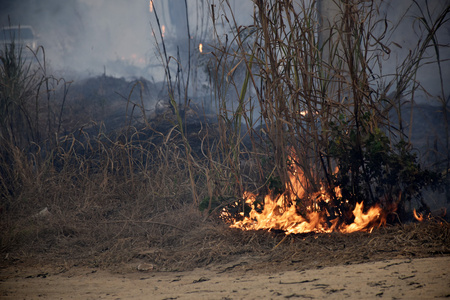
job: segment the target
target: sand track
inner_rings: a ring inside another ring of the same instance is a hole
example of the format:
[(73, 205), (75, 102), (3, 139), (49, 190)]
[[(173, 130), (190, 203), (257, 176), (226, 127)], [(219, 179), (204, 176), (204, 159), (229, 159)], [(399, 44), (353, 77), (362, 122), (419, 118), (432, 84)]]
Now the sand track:
[(1, 270), (0, 299), (380, 299), (437, 299), (450, 297), (450, 256), (439, 257), (414, 259), (404, 258), (357, 264), (312, 269), (301, 271), (292, 270), (271, 272), (252, 269), (252, 263), (244, 261), (183, 272), (160, 272), (154, 271), (142, 272), (130, 269), (117, 273), (103, 270), (75, 267), (62, 271), (47, 271), (45, 266), (38, 269), (23, 269), (19, 271), (11, 267)]

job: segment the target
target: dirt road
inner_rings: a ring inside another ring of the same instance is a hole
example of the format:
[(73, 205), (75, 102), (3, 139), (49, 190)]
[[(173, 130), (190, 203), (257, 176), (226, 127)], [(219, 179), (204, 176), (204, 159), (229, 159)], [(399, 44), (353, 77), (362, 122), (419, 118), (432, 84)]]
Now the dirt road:
[(243, 262), (184, 272), (156, 272), (151, 270), (146, 272), (132, 271), (131, 267), (127, 272), (117, 273), (102, 270), (74, 267), (64, 271), (49, 271), (44, 268), (36, 269), (25, 269), (18, 271), (11, 268), (1, 270), (0, 299), (9, 299), (291, 299), (379, 299), (437, 299), (450, 297), (450, 256), (418, 259), (398, 259), (352, 265), (346, 265), (299, 271), (289, 271), (265, 272), (252, 270), (251, 263)]

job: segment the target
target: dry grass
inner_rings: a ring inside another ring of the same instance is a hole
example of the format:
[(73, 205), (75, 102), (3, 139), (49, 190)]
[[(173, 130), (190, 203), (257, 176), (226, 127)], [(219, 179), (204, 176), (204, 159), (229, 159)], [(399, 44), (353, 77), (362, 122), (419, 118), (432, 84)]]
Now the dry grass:
[(213, 219), (202, 221), (202, 215), (189, 204), (182, 204), (181, 201), (159, 203), (164, 207), (156, 212), (157, 208), (141, 204), (140, 210), (145, 209), (155, 212), (144, 215), (134, 207), (139, 201), (132, 200), (126, 195), (122, 195), (119, 210), (118, 199), (113, 207), (115, 211), (115, 217), (104, 215), (110, 213), (111, 206), (92, 207), (87, 211), (82, 212), (52, 209), (50, 215), (39, 218), (29, 217), (6, 224), (2, 221), (2, 228), (9, 228), (2, 236), (2, 245), (9, 244), (8, 249), (2, 248), (2, 266), (25, 263), (33, 265), (41, 263), (56, 266), (69, 266), (80, 265), (104, 268), (126, 269), (130, 266), (134, 267), (143, 262), (153, 264), (156, 270), (180, 271), (216, 264), (238, 264), (244, 261), (254, 263), (253, 269), (273, 270), (281, 267), (286, 268), (305, 269), (344, 264), (350, 264), (403, 257), (412, 258), (446, 255), (450, 254), (450, 225), (443, 221), (430, 221), (418, 224), (398, 225), (377, 229), (370, 233), (361, 232), (350, 234), (307, 234), (286, 236), (282, 233), (259, 231), (255, 232), (231, 229)]
[[(449, 224), (439, 220), (380, 228), (371, 233), (286, 235), (275, 232), (248, 232), (228, 228), (218, 217), (214, 205), (225, 205), (240, 198), (244, 189), (265, 190), (272, 174), (282, 179), (288, 170), (287, 147), (294, 146), (300, 160), (296, 162), (306, 173), (312, 190), (330, 172), (332, 163), (327, 155), (326, 142), (330, 140), (330, 131), (320, 128), (343, 112), (354, 129), (363, 113), (375, 108), (378, 114), (365, 125), (372, 125), (380, 121), (381, 108), (376, 103), (383, 95), (357, 87), (368, 88), (366, 69), (359, 69), (344, 82), (337, 79), (344, 70), (323, 61), (314, 37), (315, 24), (286, 23), (284, 27), (273, 21), (282, 19), (289, 15), (298, 19), (305, 15), (311, 17), (314, 12), (304, 7), (300, 15), (288, 1), (267, 2), (257, 1), (262, 14), (255, 18), (256, 28), (239, 28), (234, 38), (238, 51), (229, 44), (217, 48), (214, 78), (219, 106), (218, 122), (209, 122), (197, 117), (193, 123), (187, 107), (179, 107), (175, 100), (175, 86), (181, 82), (170, 83), (168, 92), (172, 110), (153, 119), (147, 117), (143, 99), (143, 84), (138, 82), (133, 86), (125, 104), (124, 126), (113, 132), (106, 132), (101, 123), (88, 127), (61, 124), (64, 120), (77, 119), (76, 115), (64, 115), (68, 85), (45, 74), (45, 65), (36, 71), (39, 89), (20, 93), (9, 121), (20, 111), (21, 124), (2, 124), (0, 155), (0, 264), (41, 263), (67, 266), (80, 265), (108, 267), (144, 261), (155, 265), (157, 270), (185, 270), (217, 263), (239, 262), (248, 258), (255, 263), (255, 269), (274, 269), (282, 265), (287, 268), (307, 268), (400, 257), (420, 257), (450, 254)], [(344, 103), (335, 95), (352, 88), (356, 94), (351, 103)], [(344, 49), (340, 59), (354, 51), (345, 47), (355, 46), (343, 38), (338, 41)], [(369, 9), (369, 13), (344, 16), (358, 23), (375, 11)], [(234, 90), (238, 105), (231, 108), (225, 90)], [(54, 91), (59, 83), (63, 86), (63, 99), (54, 99)], [(232, 74), (239, 68), (243, 70), (242, 83)], [(171, 79), (167, 54), (161, 54), (167, 66), (169, 83)], [(363, 67), (368, 64), (360, 54), (356, 53)], [(257, 94), (248, 96), (250, 84)], [(366, 32), (360, 32), (367, 40), (372, 37)], [(262, 124), (263, 131), (256, 131), (257, 124)], [(19, 71), (15, 80), (24, 79)], [(30, 139), (31, 135), (39, 135), (39, 140)], [(278, 43), (277, 54), (271, 45)], [(208, 209), (199, 211), (201, 204)], [(2, 94), (2, 100), (11, 100)], [(358, 33), (359, 28), (349, 28)]]

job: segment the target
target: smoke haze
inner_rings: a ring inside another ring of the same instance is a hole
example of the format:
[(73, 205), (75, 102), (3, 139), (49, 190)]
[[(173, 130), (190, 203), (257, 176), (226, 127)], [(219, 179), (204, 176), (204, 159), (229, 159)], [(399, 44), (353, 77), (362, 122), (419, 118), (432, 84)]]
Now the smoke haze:
[(117, 76), (128, 75), (125, 70), (108, 70), (108, 64), (114, 66), (113, 62), (122, 62), (136, 67), (143, 68), (149, 57), (148, 52), (151, 48), (149, 18), (146, 1), (113, 1), (98, 0), (94, 1), (80, 0), (70, 0), (66, 1), (50, 0), (38, 1), (27, 0), (23, 1), (2, 1), (1, 8), (2, 13), (1, 20), (2, 27), (8, 25), (8, 14), (12, 25), (32, 25), (38, 35), (38, 43), (44, 46), (47, 59), (55, 70), (74, 71), (89, 74), (96, 74), (103, 73), (105, 67), (108, 74)]
[[(0, 26), (8, 26), (8, 16), (12, 25), (29, 25), (33, 26), (39, 38), (37, 43), (44, 46), (47, 60), (51, 68), (63, 74), (78, 74), (83, 77), (104, 74), (112, 76), (130, 78), (143, 77), (160, 81), (164, 78), (161, 61), (155, 47), (155, 39), (152, 35), (152, 25), (158, 36), (158, 30), (154, 13), (150, 11), (149, 0), (120, 1), (98, 0), (1, 0), (0, 5)], [(395, 67), (417, 44), (417, 34), (422, 28), (414, 15), (418, 13), (418, 9), (410, 9), (411, 1), (397, 1), (386, 1), (386, 14), (391, 26), (396, 26), (399, 19), (403, 18), (407, 21), (400, 24), (392, 38), (402, 49), (390, 44), (392, 52), (389, 62), (383, 65), (383, 74), (395, 73)], [(165, 38), (170, 54), (176, 57), (178, 51), (183, 62), (187, 61), (188, 35), (184, 0), (153, 0), (154, 7), (165, 30)], [(207, 43), (213, 38), (211, 15), (211, 5), (215, 5), (216, 26), (223, 20), (223, 1), (187, 0), (190, 30), (191, 60), (198, 49), (198, 43)], [(434, 96), (439, 93), (439, 81), (436, 63), (422, 66), (418, 79)], [(229, 3), (239, 24), (247, 25), (252, 23), (253, 7), (252, 1), (240, 1), (236, 0)], [(437, 37), (440, 44), (447, 46), (450, 42), (450, 21), (444, 27), (439, 29)], [(431, 15), (436, 15), (448, 1), (429, 1)], [(442, 63), (444, 79), (448, 81), (450, 77), (449, 61)], [(450, 59), (448, 48), (442, 49), (441, 60)], [(433, 50), (431, 46), (427, 55), (434, 56)], [(224, 25), (223, 32), (230, 30)]]
[[(149, 1), (145, 0), (123, 1), (93, 0), (24, 0), (20, 1), (4, 0), (0, 2), (0, 26), (8, 26), (8, 17), (12, 25), (32, 25), (39, 38), (38, 44), (44, 46), (46, 57), (53, 69), (66, 72), (74, 72), (90, 75), (106, 74), (114, 76), (135, 77), (143, 76), (148, 77), (157, 75), (154, 71), (159, 68), (160, 60), (155, 50), (155, 40), (152, 34), (152, 28), (157, 31), (154, 14), (150, 12)], [(165, 37), (171, 42), (180, 41), (187, 38), (185, 5), (184, 0), (154, 0), (154, 6), (158, 12), (161, 23), (167, 32)], [(197, 44), (200, 39), (205, 39), (212, 25), (208, 23), (209, 15), (209, 7), (206, 1), (190, 0), (188, 4), (191, 32), (191, 37)], [(251, 21), (252, 6), (250, 1), (245, 5), (245, 10), (240, 9), (241, 19), (247, 20), (248, 25)], [(180, 48), (185, 48), (186, 44), (182, 44)], [(199, 46), (192, 44), (193, 49)]]

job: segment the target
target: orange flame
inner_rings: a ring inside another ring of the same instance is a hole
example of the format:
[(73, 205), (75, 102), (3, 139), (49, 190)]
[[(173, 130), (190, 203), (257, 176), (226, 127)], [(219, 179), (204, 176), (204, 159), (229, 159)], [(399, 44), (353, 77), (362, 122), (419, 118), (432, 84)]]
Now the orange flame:
[(344, 233), (348, 233), (365, 230), (372, 232), (373, 228), (378, 224), (378, 226), (385, 225), (386, 221), (382, 213), (382, 209), (378, 206), (371, 207), (367, 212), (368, 213), (363, 213), (363, 206), (362, 201), (361, 203), (357, 203), (353, 212), (354, 218), (355, 216), (354, 222), (349, 225), (341, 227), (340, 231)]
[[(267, 195), (264, 198), (264, 206), (257, 201), (257, 195), (249, 192), (244, 192), (243, 198), (246, 204), (250, 206), (251, 210), (248, 216), (244, 216), (243, 212), (240, 213), (243, 220), (235, 220), (225, 208), (222, 212), (222, 219), (231, 220), (230, 227), (245, 230), (281, 230), (288, 234), (309, 233), (307, 232), (328, 233), (334, 231), (349, 233), (357, 231), (372, 231), (374, 227), (381, 226), (386, 224), (386, 213), (378, 206), (371, 207), (365, 213), (363, 207), (363, 203), (357, 203), (353, 211), (354, 221), (350, 224), (339, 224), (339, 217), (327, 222), (328, 211), (320, 209), (320, 202), (330, 203), (332, 197), (326, 193), (322, 187), (320, 191), (308, 198), (314, 200), (307, 203), (306, 210), (306, 214), (302, 215), (298, 212), (297, 206), (294, 204), (297, 199), (307, 196), (304, 188), (306, 181), (305, 177), (300, 168), (294, 166), (293, 171), (289, 172), (290, 184), (286, 184), (286, 191), (282, 194), (277, 196)], [(340, 198), (342, 197), (340, 189), (337, 186), (334, 190), (336, 197)]]
[(420, 213), (417, 213), (415, 208), (413, 211), (413, 214), (416, 220), (420, 222), (422, 222), (424, 220), (424, 216)]
[(150, 0), (149, 3), (149, 11), (150, 13), (153, 12), (153, 0)]
[(199, 45), (199, 52), (202, 53), (203, 51), (203, 46), (201, 42)]

